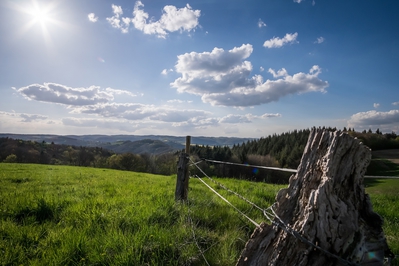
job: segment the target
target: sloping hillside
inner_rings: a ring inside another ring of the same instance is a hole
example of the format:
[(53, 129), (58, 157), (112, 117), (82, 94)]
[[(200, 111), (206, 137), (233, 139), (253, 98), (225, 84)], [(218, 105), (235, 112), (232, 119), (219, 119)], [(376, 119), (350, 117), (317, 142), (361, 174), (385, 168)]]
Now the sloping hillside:
[(184, 146), (176, 143), (172, 144), (172, 145), (167, 142), (164, 142), (159, 140), (143, 139), (145, 140), (133, 141), (122, 141), (109, 144), (100, 144), (103, 148), (114, 151), (116, 153), (128, 153), (128, 152), (136, 154), (141, 154), (145, 153), (152, 154), (162, 154), (166, 153), (175, 152), (184, 148)]

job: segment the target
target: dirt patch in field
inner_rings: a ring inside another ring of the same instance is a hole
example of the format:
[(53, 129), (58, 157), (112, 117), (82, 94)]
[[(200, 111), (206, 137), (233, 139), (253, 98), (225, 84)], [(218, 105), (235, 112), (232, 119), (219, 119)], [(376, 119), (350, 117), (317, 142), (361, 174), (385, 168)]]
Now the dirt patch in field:
[(377, 158), (386, 159), (394, 163), (399, 164), (399, 149), (391, 149), (387, 150), (381, 150), (373, 151), (372, 154), (373, 158)]

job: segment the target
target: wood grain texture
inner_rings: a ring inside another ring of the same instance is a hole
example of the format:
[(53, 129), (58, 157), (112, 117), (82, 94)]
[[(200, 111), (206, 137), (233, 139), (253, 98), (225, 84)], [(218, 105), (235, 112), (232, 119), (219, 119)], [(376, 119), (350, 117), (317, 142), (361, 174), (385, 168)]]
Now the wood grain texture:
[[(325, 250), (355, 264), (366, 265), (382, 265), (384, 257), (391, 256), (382, 228), (383, 219), (373, 211), (369, 196), (365, 192), (363, 182), (364, 175), (371, 158), (371, 150), (356, 139), (343, 132), (332, 132), (315, 129), (310, 134), (309, 139), (296, 174), (291, 176), (288, 188), (280, 190), (276, 198), (277, 203), (275, 210), (280, 219), (311, 242)], [(299, 240), (276, 226), (263, 224), (254, 231), (236, 265), (342, 265), (340, 261)]]

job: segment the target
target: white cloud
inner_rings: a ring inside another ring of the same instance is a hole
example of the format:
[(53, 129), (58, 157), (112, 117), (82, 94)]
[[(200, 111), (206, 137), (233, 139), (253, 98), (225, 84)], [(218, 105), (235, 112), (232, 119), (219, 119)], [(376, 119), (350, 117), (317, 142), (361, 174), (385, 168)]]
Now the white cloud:
[[(111, 25), (113, 27), (121, 30), (122, 33), (127, 33), (129, 30), (129, 25), (131, 21), (131, 19), (126, 17), (121, 18), (120, 16), (123, 14), (123, 10), (122, 10), (121, 6), (119, 6), (112, 4), (112, 7), (114, 15), (111, 17), (106, 18), (107, 20)], [(121, 20), (122, 18), (122, 22)]]
[(380, 105), (379, 103), (375, 103), (374, 102), (373, 107), (377, 109)]
[(314, 43), (319, 44), (323, 43), (325, 41), (324, 37), (318, 37)]
[(300, 3), (304, 1), (305, 0), (293, 0), (293, 2), (298, 3)]
[(78, 107), (73, 109), (72, 113), (79, 114), (90, 114), (110, 118), (121, 118), (133, 121), (141, 121), (145, 120), (149, 121), (178, 122), (188, 121), (194, 117), (201, 118), (209, 117), (211, 113), (206, 111), (190, 109), (183, 110), (174, 108), (169, 106), (157, 106), (134, 103), (108, 103), (102, 104)]
[(89, 16), (88, 17), (89, 21), (93, 22), (94, 23), (98, 21), (98, 17), (93, 13), (91, 13), (87, 15)]
[(20, 116), (23, 120), (20, 122), (34, 122), (38, 120), (45, 120), (49, 118), (47, 116), (31, 114), (20, 114)]
[(178, 56), (178, 61), (175, 67), (176, 71), (183, 76), (174, 81), (171, 86), (176, 88), (180, 92), (186, 92), (199, 95), (206, 93), (225, 92), (240, 86), (247, 86), (254, 81), (246, 79), (252, 69), (251, 63), (247, 61), (241, 62), (251, 55), (253, 49), (251, 44), (244, 44), (240, 47), (236, 47), (228, 51), (219, 48), (215, 48), (210, 52), (197, 53), (195, 52), (188, 53)]
[(395, 106), (399, 105), (399, 102), (394, 102), (391, 104)]
[(30, 100), (34, 100), (44, 102), (55, 103), (67, 105), (77, 106), (88, 105), (92, 105), (100, 103), (105, 103), (113, 100), (115, 94), (126, 94), (131, 96), (135, 95), (127, 91), (117, 90), (109, 88), (104, 90), (97, 86), (91, 86), (87, 88), (74, 88), (68, 87), (64, 85), (53, 83), (44, 83), (43, 85), (37, 84), (33, 84), (19, 89), (13, 88), (15, 90), (26, 98)]
[(262, 66), (260, 68), (260, 72), (263, 72), (265, 70)]
[(264, 42), (263, 46), (267, 48), (279, 48), (286, 44), (292, 43), (296, 43), (298, 41), (296, 41), (298, 34), (298, 33), (294, 32), (296, 33), (290, 34), (288, 33), (282, 38), (275, 37), (271, 39)]
[(273, 114), (274, 113), (266, 113), (260, 116), (259, 116), (251, 114), (241, 115), (236, 115), (230, 114), (226, 116), (219, 119), (219, 123), (227, 123), (231, 124), (244, 123), (250, 123), (254, 121), (256, 119), (266, 119), (270, 118), (281, 117), (281, 114), (277, 113)]
[(260, 28), (268, 26), (265, 24), (267, 23), (264, 23), (260, 18), (258, 21), (258, 27)]
[(391, 110), (387, 112), (379, 112), (375, 110), (371, 110), (371, 111), (357, 113), (351, 116), (350, 120), (348, 121), (348, 125), (351, 127), (356, 127), (367, 128), (375, 126), (375, 127), (379, 127), (380, 129), (385, 126), (390, 125), (398, 124), (399, 122), (399, 110)]
[(136, 97), (137, 95), (129, 91), (123, 90), (114, 89), (110, 88), (106, 88), (105, 91), (110, 93), (114, 95), (122, 95), (124, 94), (132, 97)]
[(178, 104), (187, 103), (191, 103), (194, 101), (185, 101), (177, 99), (172, 99), (174, 100), (169, 100), (166, 102), (171, 103), (180, 103)]
[(18, 113), (12, 112), (13, 113), (8, 112), (4, 112), (0, 111), (0, 116), (12, 117), (17, 118), (21, 118), (20, 122), (36, 122), (42, 120), (47, 120), (48, 118), (48, 116), (46, 116), (35, 114)]
[(177, 8), (171, 5), (168, 5), (163, 8), (163, 13), (161, 17), (158, 21), (153, 21), (153, 18), (148, 21), (149, 15), (142, 9), (144, 6), (141, 1), (137, 1), (135, 5), (133, 13), (133, 17), (131, 20), (135, 28), (141, 31), (146, 34), (154, 34), (161, 38), (165, 38), (168, 32), (183, 31), (189, 32), (195, 29), (199, 24), (198, 19), (200, 16), (200, 10), (193, 10), (191, 6), (188, 4), (183, 8)]
[(168, 73), (173, 72), (173, 69), (163, 69), (161, 73), (163, 75), (167, 75)]
[(150, 105), (145, 105), (137, 103), (106, 103), (102, 104), (90, 105), (79, 107), (74, 107), (71, 113), (82, 114), (93, 114), (104, 117), (123, 118), (130, 120), (139, 120), (144, 119), (154, 114), (155, 114), (154, 106)]
[(265, 119), (268, 118), (281, 117), (282, 115), (278, 113), (266, 113), (262, 115), (261, 118)]
[(276, 73), (273, 69), (269, 68), (268, 72), (272, 74), (274, 78), (280, 77), (284, 77), (288, 75), (288, 74), (285, 68), (283, 68), (279, 70)]
[(291, 76), (284, 68), (276, 72), (270, 68), (269, 71), (274, 78), (283, 77), (276, 80), (269, 80), (263, 81), (263, 77), (259, 75), (249, 76), (252, 69), (252, 65), (249, 61), (245, 61), (251, 54), (253, 50), (252, 45), (248, 44), (244, 44), (240, 47), (236, 47), (228, 51), (219, 48), (215, 48), (210, 52), (197, 53), (195, 52), (188, 53), (178, 56), (178, 61), (175, 67), (177, 72), (183, 75), (170, 84), (180, 92), (184, 92), (201, 96), (203, 102), (209, 103), (213, 105), (231, 106), (240, 107), (251, 106), (263, 104), (278, 100), (282, 97), (292, 94), (296, 94), (316, 91), (323, 92), (328, 86), (328, 82), (320, 80), (318, 76), (321, 72), (321, 68), (316, 65), (311, 68), (307, 74), (300, 72)]
[(220, 123), (250, 123), (251, 121), (251, 116), (245, 115), (233, 115), (231, 114), (224, 117), (219, 120)]

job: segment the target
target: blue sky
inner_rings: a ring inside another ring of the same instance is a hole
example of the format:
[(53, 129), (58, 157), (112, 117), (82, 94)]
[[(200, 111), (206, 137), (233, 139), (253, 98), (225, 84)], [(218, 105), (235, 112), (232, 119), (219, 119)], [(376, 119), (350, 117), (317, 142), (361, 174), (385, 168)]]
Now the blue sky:
[(1, 0), (0, 5), (0, 72), (0, 133), (99, 134), (171, 135), (257, 137), (315, 126), (353, 127), (358, 131), (368, 129), (399, 133), (399, 88), (398, 84), (399, 64), (399, 2), (390, 0), (373, 1), (369, 0), (248, 0), (244, 1), (220, 0), (183, 1), (81, 0)]

